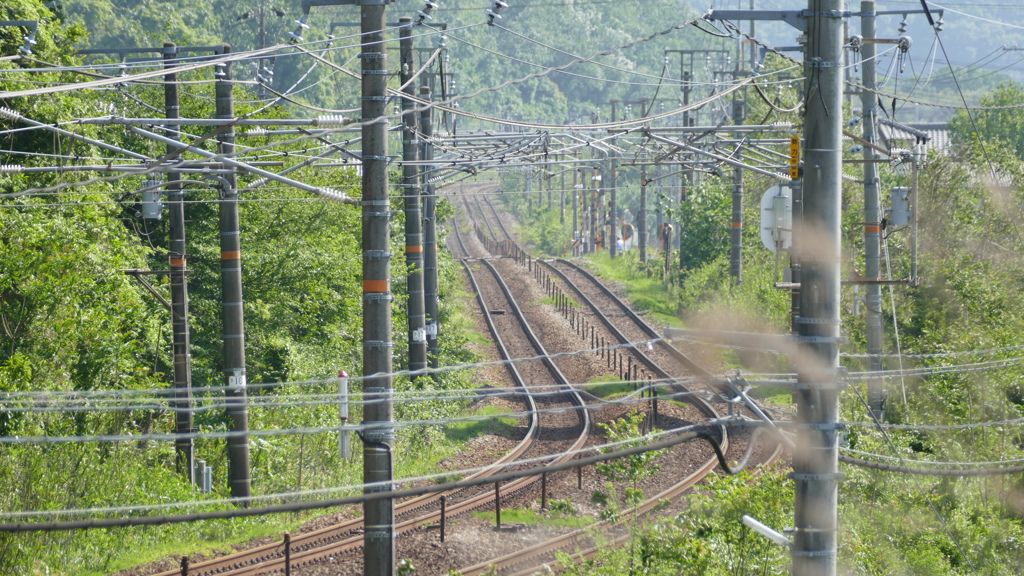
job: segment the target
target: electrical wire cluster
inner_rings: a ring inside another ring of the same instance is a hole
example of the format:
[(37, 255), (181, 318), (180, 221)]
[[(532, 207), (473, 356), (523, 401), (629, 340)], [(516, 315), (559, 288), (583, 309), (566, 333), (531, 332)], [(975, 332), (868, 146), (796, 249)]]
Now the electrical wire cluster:
[[(686, 141), (666, 142), (651, 137), (650, 127), (721, 102), (749, 87), (776, 113), (798, 112), (803, 103), (785, 104), (765, 93), (765, 87), (805, 80), (780, 76), (799, 70), (803, 64), (729, 22), (709, 31), (701, 18), (624, 42), (587, 56), (577, 55), (499, 24), (506, 1), (491, 0), (483, 21), (442, 33), (427, 26), (439, 4), (428, 0), (416, 14), (417, 38), (448, 38), (471, 50), (538, 70), (463, 94), (446, 94), (441, 100), (413, 97), (416, 113), (431, 110), (496, 126), (480, 144), (460, 140), (456, 133), (431, 139), (440, 156), (416, 164), (431, 167), (424, 178), (437, 185), (485, 170), (521, 168), (539, 173), (556, 156), (573, 157), (581, 151), (638, 159), (652, 154), (668, 162), (692, 155), (686, 147), (700, 144), (698, 134), (689, 134)], [(112, 184), (128, 178), (151, 178), (170, 171), (192, 175), (178, 183), (209, 186), (214, 164), (236, 167), (255, 177), (241, 190), (298, 189), (325, 200), (357, 205), (343, 190), (307, 185), (295, 173), (340, 159), (330, 167), (359, 165), (360, 155), (354, 150), (363, 121), (353, 117), (359, 107), (331, 111), (302, 102), (298, 96), (316, 84), (304, 85), (319, 65), (333, 70), (317, 82), (329, 82), (337, 73), (356, 80), (360, 75), (331, 60), (331, 55), (364, 46), (358, 35), (309, 41), (308, 8), (285, 44), (226, 55), (178, 58), (174, 74), (213, 70), (230, 63), (258, 63), (254, 82), (273, 96), (252, 101), (257, 111), (221, 125), (241, 128), (238, 139), (267, 138), (271, 143), (253, 146), (239, 144), (233, 153), (206, 153), (202, 145), (219, 143), (216, 133), (203, 138), (185, 134), (175, 158), (152, 158), (101, 140), (86, 140), (72, 128), (119, 117), (106, 115), (53, 123), (40, 122), (8, 107), (0, 107), (0, 118), (18, 126), (0, 131), (0, 137), (39, 130), (83, 142), (106, 153), (88, 156), (8, 150), (1, 153), (61, 163), (49, 168), (66, 175), (94, 169), (76, 162), (97, 162), (94, 172), (121, 172), (0, 194), (0, 209), (45, 208), (83, 202), (17, 203), (16, 199), (42, 199), (95, 184)], [(660, 88), (669, 84), (667, 59), (661, 74), (648, 74), (600, 60), (673, 33), (692, 28), (725, 39), (744, 39), (791, 64), (781, 70), (763, 73), (763, 56), (751, 78), (689, 82), (689, 89), (704, 88), (708, 93), (685, 105), (677, 97), (666, 112), (651, 113)], [(111, 518), (24, 525), (14, 521), (0, 525), (0, 531), (81, 528), (154, 524), (312, 509), (474, 485), (470, 482), (443, 483), (427, 488), (410, 487), (442, 479), (436, 475), (401, 480), (407, 488), (340, 497), (365, 485), (253, 497), (266, 505), (239, 510), (182, 513), (174, 516), (152, 516), (139, 514), (230, 503), (226, 500), (199, 500), (158, 505), (50, 511), (0, 511), (0, 519), (21, 521), (100, 514)], [(587, 124), (575, 122), (551, 123), (510, 118), (465, 109), (479, 97), (554, 74), (655, 91), (639, 117)], [(119, 391), (0, 393), (0, 412), (11, 414), (64, 414), (151, 411), (170, 414), (184, 410), (199, 413), (224, 410), (231, 404), (226, 387), (203, 387), (193, 406), (182, 408), (172, 391), (161, 389)], [(162, 59), (129, 63), (73, 66), (49, 66), (0, 72), (0, 79), (37, 72), (74, 72), (101, 76), (76, 84), (67, 83), (0, 92), (6, 102), (75, 90), (112, 90), (135, 103), (159, 111), (132, 91), (142, 83), (165, 84)], [(961, 476), (1020, 473), (1024, 468), (1019, 460), (976, 462), (910, 461), (897, 456), (847, 450), (842, 457), (847, 464), (907, 474)], [(253, 410), (336, 407), (335, 378), (305, 381), (251, 384), (244, 406)], [(133, 433), (61, 436), (1, 436), (0, 445), (159, 441), (191, 439), (216, 440), (237, 437), (241, 433), (205, 430), (184, 434)], [(848, 387), (859, 395), (858, 382), (869, 377), (902, 378), (987, 371), (1023, 365), (1024, 358), (1015, 357), (895, 370), (849, 373)], [(570, 60), (554, 67), (472, 43), (461, 32), (484, 24), (513, 38), (548, 50)], [(898, 453), (888, 434), (893, 431), (951, 431), (1024, 426), (1024, 418), (949, 425), (889, 425), (878, 422), (846, 422), (844, 426), (879, 431)], [(784, 165), (776, 143), (759, 144), (745, 139), (746, 165), (768, 174)], [(428, 401), (459, 402), (478, 398), (484, 389), (451, 391), (402, 391), (392, 396), (397, 405)], [(599, 456), (581, 453), (574, 466), (670, 445), (691, 426), (659, 433), (654, 444), (633, 449), (609, 443), (600, 448), (617, 451)], [(693, 161), (695, 171), (710, 173), (732, 160), (741, 145), (721, 142), (720, 124), (706, 128), (713, 142), (705, 152), (723, 154), (704, 163)], [(245, 435), (257, 438), (369, 430), (374, 424), (340, 425), (251, 430)], [(273, 89), (273, 70), (264, 64), (269, 56), (307, 62), (308, 67), (295, 83), (281, 90)], [(279, 120), (245, 123), (269, 107), (283, 102), (322, 113), (302, 124)], [(488, 419), (482, 415), (401, 421), (395, 427), (441, 426)], [(982, 108), (928, 103), (898, 93), (868, 88), (850, 80), (847, 84), (892, 100), (976, 111)], [(892, 358), (948, 359), (1021, 349), (1015, 346), (989, 350), (925, 355), (897, 354)], [(131, 133), (167, 145), (172, 122), (156, 123)], [(788, 375), (744, 375), (753, 386), (797, 385)], [(668, 383), (656, 379), (619, 399), (599, 402), (629, 405), (639, 403), (644, 392)], [(579, 71), (584, 64), (641, 80), (606, 80)], [(438, 47), (414, 74), (411, 82), (421, 79), (445, 58)], [(0, 176), (27, 175), (36, 167), (11, 162), (0, 166)], [(876, 56), (890, 55), (901, 73), (906, 50), (897, 46)], [(505, 363), (483, 362), (442, 368), (446, 371), (472, 370)], [(296, 162), (276, 173), (259, 167), (259, 162)], [(763, 129), (774, 136), (790, 134), (794, 125)], [(34, 28), (20, 51), (28, 57), (35, 42)], [(666, 398), (680, 400), (691, 394), (721, 399), (718, 393), (680, 393)], [(356, 392), (345, 401), (357, 407), (369, 401)], [(396, 111), (376, 121), (399, 121), (404, 113)], [(214, 78), (176, 82), (181, 86), (218, 81)], [(596, 353), (597, 348), (550, 356), (554, 357)], [(400, 88), (388, 90), (392, 102), (404, 97)], [(519, 393), (486, 391), (513, 401)], [(651, 344), (647, 341), (607, 347), (613, 349)], [(186, 154), (203, 156), (202, 161), (180, 159)], [(388, 376), (402, 379), (411, 373), (400, 371)], [(524, 411), (502, 415), (517, 418), (528, 416)], [(535, 468), (506, 475), (530, 475)], [(731, 419), (712, 423), (742, 425)], [(306, 146), (298, 153), (285, 147)], [(500, 132), (512, 128), (534, 132)], [(137, 162), (120, 164), (126, 156)], [(407, 164), (395, 156), (393, 165)], [(735, 351), (744, 347), (720, 345)], [(537, 359), (517, 358), (508, 363)], [(136, 203), (135, 197), (118, 202)]]

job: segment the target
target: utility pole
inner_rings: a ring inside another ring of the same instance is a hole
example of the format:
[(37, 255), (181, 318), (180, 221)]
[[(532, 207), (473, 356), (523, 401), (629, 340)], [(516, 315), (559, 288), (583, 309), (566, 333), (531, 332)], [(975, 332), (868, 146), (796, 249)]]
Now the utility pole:
[(640, 205), (638, 217), (638, 226), (636, 232), (639, 243), (640, 261), (646, 263), (648, 259), (647, 246), (647, 207), (648, 203), (647, 192), (647, 168), (646, 161), (641, 165), (640, 188)]
[(409, 369), (417, 378), (416, 373), (427, 369), (426, 323), (423, 267), (423, 244), (421, 202), (418, 169), (415, 163), (418, 157), (417, 142), (417, 122), (415, 104), (411, 97), (415, 95), (412, 77), (414, 70), (413, 26), (411, 17), (399, 18), (400, 25), (400, 77), (404, 93), (409, 97), (402, 100), (403, 116), (403, 203), (405, 218), (406, 257), (408, 292), (408, 323)]
[[(424, 234), (424, 281), (427, 345), (427, 357), (431, 368), (438, 368), (439, 305), (438, 296), (438, 282), (436, 228), (436, 197), (434, 193), (434, 186), (430, 182), (430, 176), (424, 176), (423, 224)], [(422, 160), (427, 163), (433, 160), (433, 135), (432, 108), (428, 107), (421, 111), (420, 122), (420, 129), (423, 141), (421, 152)], [(431, 100), (431, 89), (427, 86), (420, 86), (420, 97), (425, 100)], [(434, 167), (425, 164), (424, 171), (428, 173)]]
[(599, 169), (595, 163), (590, 169), (590, 192), (589, 196), (590, 200), (589, 209), (590, 253), (597, 253), (597, 245), (600, 228), (598, 223), (599, 201)]
[[(617, 161), (614, 156), (615, 152), (614, 149), (609, 153), (610, 159), (610, 163), (607, 175), (609, 179), (610, 195), (610, 200), (608, 224), (609, 238), (609, 254), (613, 260), (617, 255), (618, 248), (616, 239), (617, 231)], [(616, 113), (616, 101), (611, 101), (611, 123), (617, 122)], [(613, 139), (613, 144), (615, 143), (615, 139)]]
[[(881, 285), (873, 282), (866, 285), (865, 305), (866, 309), (866, 333), (868, 360), (868, 404), (875, 417), (881, 420), (884, 416), (885, 390), (881, 376), (883, 336), (881, 314)], [(878, 170), (875, 161), (878, 155), (871, 146), (864, 146), (864, 213), (865, 277), (876, 280), (880, 277), (880, 203)], [(876, 81), (876, 45), (874, 41), (876, 34), (875, 0), (861, 0), (861, 33), (865, 40), (862, 46), (862, 82), (867, 89), (861, 92), (863, 137), (869, 143), (875, 143), (875, 126), (877, 115), (876, 96), (874, 92)]]
[[(362, 98), (363, 227), (362, 231), (363, 257), (363, 333), (364, 397), (367, 403), (364, 408), (364, 424), (371, 427), (364, 432), (364, 493), (390, 491), (393, 477), (393, 386), (392, 323), (390, 277), (390, 202), (388, 190), (387, 122), (379, 119), (385, 114), (387, 74), (384, 38), (386, 2), (359, 1), (361, 18)], [(364, 502), (364, 575), (369, 576), (393, 576), (395, 567), (394, 502), (391, 498)]]
[(792, 557), (794, 576), (836, 576), (838, 472), (838, 383), (839, 291), (842, 125), (842, 0), (808, 0), (807, 38), (815, 39), (805, 45), (805, 85), (807, 109), (804, 125), (803, 200), (803, 219), (797, 230), (801, 272), (799, 336), (811, 357), (798, 362), (797, 421), (800, 425), (793, 457), (793, 479), (795, 483), (795, 527)]
[[(740, 285), (742, 281), (742, 242), (743, 220), (743, 197), (744, 193), (743, 176), (743, 168), (734, 167), (733, 172), (732, 217), (732, 223), (730, 233), (731, 248), (730, 273), (736, 285)], [(742, 151), (737, 151), (733, 158), (742, 161)]]
[[(171, 290), (173, 376), (175, 391), (175, 433), (180, 436), (175, 442), (177, 471), (185, 475), (191, 483), (195, 483), (194, 468), (194, 440), (190, 437), (182, 437), (191, 434), (193, 426), (191, 382), (191, 365), (187, 279), (187, 254), (184, 201), (180, 172), (168, 172), (169, 183), (166, 188), (168, 199), (170, 238), (169, 263)], [(180, 118), (179, 95), (176, 72), (165, 75), (164, 93), (166, 119)], [(176, 66), (177, 48), (175, 43), (165, 43), (163, 53), (165, 69)], [(169, 138), (180, 140), (177, 125), (169, 124), (167, 128)], [(177, 153), (178, 149), (168, 144), (167, 153)]]
[(579, 181), (581, 177), (581, 168), (578, 167), (573, 170), (572, 206), (572, 239), (574, 243), (580, 240), (581, 236), (579, 233), (579, 202), (580, 186)]
[[(565, 216), (565, 170), (563, 169), (560, 175), (560, 225), (562, 225), (564, 232)], [(563, 153), (560, 158), (564, 161), (565, 156)]]
[[(248, 431), (248, 416), (246, 396), (246, 370), (242, 283), (240, 253), (240, 235), (236, 178), (235, 170), (231, 168), (223, 177), (223, 190), (219, 206), (222, 300), (223, 369), (227, 384), (227, 410), (231, 423), (231, 432), (239, 434), (230, 436), (227, 441), (230, 489), (233, 498), (240, 499), (246, 506), (251, 495)], [(219, 74), (215, 89), (216, 115), (218, 119), (235, 119), (231, 62), (227, 62)], [(220, 136), (219, 152), (224, 155), (233, 155), (235, 148), (233, 127), (227, 126)], [(230, 46), (224, 45), (223, 54), (231, 53)]]
[(686, 204), (689, 200), (689, 195), (692, 190), (694, 173), (692, 169), (687, 169), (680, 177), (681, 187), (679, 201), (679, 208), (680, 216), (678, 221), (679, 229), (677, 235), (679, 242), (679, 268), (681, 273), (688, 267), (687, 251), (683, 247), (682, 240), (684, 232), (688, 232), (688, 221), (687, 217), (688, 211)]

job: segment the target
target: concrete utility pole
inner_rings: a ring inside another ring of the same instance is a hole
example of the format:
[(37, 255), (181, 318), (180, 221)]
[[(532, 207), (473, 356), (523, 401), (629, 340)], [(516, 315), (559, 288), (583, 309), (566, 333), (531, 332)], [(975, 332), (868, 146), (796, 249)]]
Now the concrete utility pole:
[[(226, 375), (228, 412), (231, 422), (231, 431), (242, 435), (229, 437), (227, 441), (230, 489), (233, 498), (247, 499), (251, 496), (248, 430), (248, 415), (246, 399), (246, 364), (244, 342), (243, 298), (240, 256), (240, 234), (238, 208), (238, 193), (234, 168), (223, 175), (224, 182), (219, 212), (221, 259), (223, 363), (223, 371)], [(229, 61), (221, 70), (215, 89), (217, 119), (234, 119), (232, 69)], [(219, 137), (219, 153), (232, 156), (235, 149), (234, 127), (228, 127)], [(225, 45), (222, 52), (229, 55), (231, 48)]]
[[(609, 236), (609, 250), (610, 256), (614, 259), (617, 255), (618, 249), (616, 240), (617, 232), (617, 216), (618, 212), (617, 203), (617, 162), (614, 150), (609, 153), (610, 163), (607, 175), (609, 180), (608, 184), (610, 189), (610, 200), (608, 224)], [(616, 100), (611, 101), (611, 122), (617, 122), (616, 111)], [(612, 139), (613, 148), (616, 140)]]
[[(733, 167), (732, 220), (730, 232), (731, 254), (730, 265), (730, 272), (736, 285), (742, 284), (742, 243), (743, 221), (743, 198), (744, 194), (743, 169), (739, 167)], [(740, 150), (732, 157), (742, 162), (742, 151)]]
[(683, 249), (682, 240), (684, 233), (688, 233), (687, 209), (686, 204), (689, 200), (689, 196), (693, 186), (693, 179), (694, 173), (692, 169), (687, 169), (680, 176), (680, 180), (681, 184), (680, 188), (679, 207), (680, 216), (678, 220), (679, 229), (677, 234), (679, 247), (679, 267), (681, 272), (686, 269), (688, 265), (687, 250)]
[(797, 421), (800, 425), (793, 457), (795, 489), (795, 529), (792, 556), (794, 576), (836, 576), (838, 449), (836, 424), (838, 419), (838, 384), (839, 290), (842, 124), (842, 0), (809, 0), (805, 62), (805, 99), (807, 110), (804, 124), (803, 219), (798, 228), (797, 242), (801, 264), (799, 336), (808, 351), (807, 358), (798, 359)]
[[(742, 280), (743, 203), (744, 192), (743, 169), (738, 166), (734, 166), (733, 174), (731, 245), (731, 274), (736, 284), (741, 284)], [(745, 123), (745, 101), (733, 99), (733, 122), (738, 125)], [(735, 137), (741, 141), (733, 158), (739, 162), (743, 161), (743, 148), (744, 134), (736, 133)]]
[[(560, 175), (560, 223), (564, 231), (565, 217), (565, 194), (566, 196), (565, 187), (565, 170), (563, 169)], [(561, 156), (562, 161), (564, 161), (565, 156), (563, 153)]]
[[(387, 122), (379, 119), (385, 114), (387, 77), (386, 56), (383, 31), (385, 27), (385, 1), (368, 0), (360, 3), (362, 78), (362, 179), (363, 201), (362, 223), (363, 271), (363, 339), (364, 397), (367, 403), (364, 408), (364, 424), (370, 427), (363, 433), (365, 493), (389, 491), (393, 477), (393, 387), (392, 320), (390, 283), (390, 202), (388, 190)], [(364, 575), (369, 576), (393, 576), (395, 568), (394, 502), (391, 498), (364, 502)]]
[[(424, 177), (423, 227), (424, 231), (424, 281), (427, 343), (427, 356), (431, 368), (438, 368), (439, 307), (436, 228), (436, 197), (434, 193), (434, 185), (429, 182), (432, 165), (424, 165), (424, 173), (429, 174)], [(432, 107), (421, 110), (420, 129), (423, 140), (421, 151), (422, 161), (427, 162), (433, 160), (433, 144), (431, 140), (433, 136)], [(420, 87), (421, 99), (431, 100), (431, 89), (425, 85)]]
[[(192, 431), (193, 425), (191, 383), (191, 365), (187, 279), (187, 253), (185, 225), (184, 197), (179, 172), (168, 172), (169, 183), (165, 188), (168, 199), (170, 238), (169, 265), (171, 289), (173, 376), (175, 391), (175, 433), (181, 435), (189, 435)], [(177, 470), (194, 483), (194, 439), (190, 438), (180, 438), (175, 441)], [(165, 114), (168, 119), (176, 119), (180, 117), (179, 94), (176, 73), (165, 74)], [(177, 47), (174, 43), (165, 43), (163, 55), (166, 69), (176, 65)], [(170, 123), (167, 127), (169, 138), (180, 140), (177, 126)], [(167, 153), (176, 153), (179, 149), (167, 144)]]
[(639, 253), (640, 261), (646, 263), (648, 259), (647, 247), (647, 223), (648, 211), (647, 207), (648, 203), (647, 192), (647, 167), (646, 161), (641, 165), (640, 188), (640, 206), (637, 220), (638, 222), (636, 233), (639, 244)]
[[(866, 287), (866, 333), (868, 360), (868, 404), (877, 419), (884, 418), (885, 390), (880, 373), (882, 369), (883, 335), (881, 309), (881, 285), (870, 283)], [(864, 213), (865, 275), (869, 280), (880, 278), (880, 203), (878, 170), (875, 161), (878, 154), (869, 146), (864, 146)], [(861, 93), (863, 132), (864, 141), (875, 143), (875, 124), (877, 116), (876, 96), (873, 91), (876, 83), (876, 43), (875, 4), (874, 0), (862, 0), (861, 5), (861, 34), (865, 40), (862, 46), (862, 83), (868, 88)]]
[[(408, 322), (409, 370), (415, 372), (427, 369), (427, 350), (425, 304), (424, 295), (422, 215), (418, 169), (415, 163), (418, 157), (417, 134), (417, 121), (414, 101), (410, 97), (402, 100), (403, 116), (403, 202), (405, 218), (406, 257), (408, 293)], [(414, 70), (413, 26), (411, 17), (399, 18), (400, 25), (400, 78), (404, 88), (403, 93), (411, 97), (415, 95), (415, 83), (411, 81)]]
[(580, 172), (583, 168), (572, 169), (572, 242), (580, 240), (580, 180), (581, 174)]

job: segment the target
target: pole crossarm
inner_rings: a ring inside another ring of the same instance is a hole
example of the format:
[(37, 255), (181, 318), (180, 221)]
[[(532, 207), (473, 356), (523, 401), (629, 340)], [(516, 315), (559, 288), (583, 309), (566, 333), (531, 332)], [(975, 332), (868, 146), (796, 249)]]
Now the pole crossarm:
[(725, 156), (706, 151), (688, 144), (676, 141), (654, 134), (649, 134), (651, 139), (678, 147), (678, 148), (708, 157), (723, 163), (777, 179), (781, 182), (789, 182), (792, 180), (789, 176), (779, 172), (774, 172), (767, 170), (738, 161)]
[(131, 131), (139, 135), (177, 148), (183, 151), (188, 151), (246, 171), (323, 197), (326, 199), (352, 205), (358, 205), (359, 201), (349, 198), (345, 193), (326, 187), (317, 187), (261, 169), (246, 163), (237, 161), (218, 154), (135, 127), (129, 127)]

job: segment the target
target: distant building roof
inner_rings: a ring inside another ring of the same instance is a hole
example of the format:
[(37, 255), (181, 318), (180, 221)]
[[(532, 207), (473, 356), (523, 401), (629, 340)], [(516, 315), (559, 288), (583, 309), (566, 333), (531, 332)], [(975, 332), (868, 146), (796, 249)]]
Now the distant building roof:
[(911, 149), (915, 143), (921, 142), (925, 143), (928, 149), (933, 150), (943, 155), (948, 155), (951, 150), (951, 143), (948, 123), (941, 122), (935, 123), (911, 123), (905, 124), (883, 119), (879, 121), (879, 137), (881, 146), (890, 150), (898, 148)]

